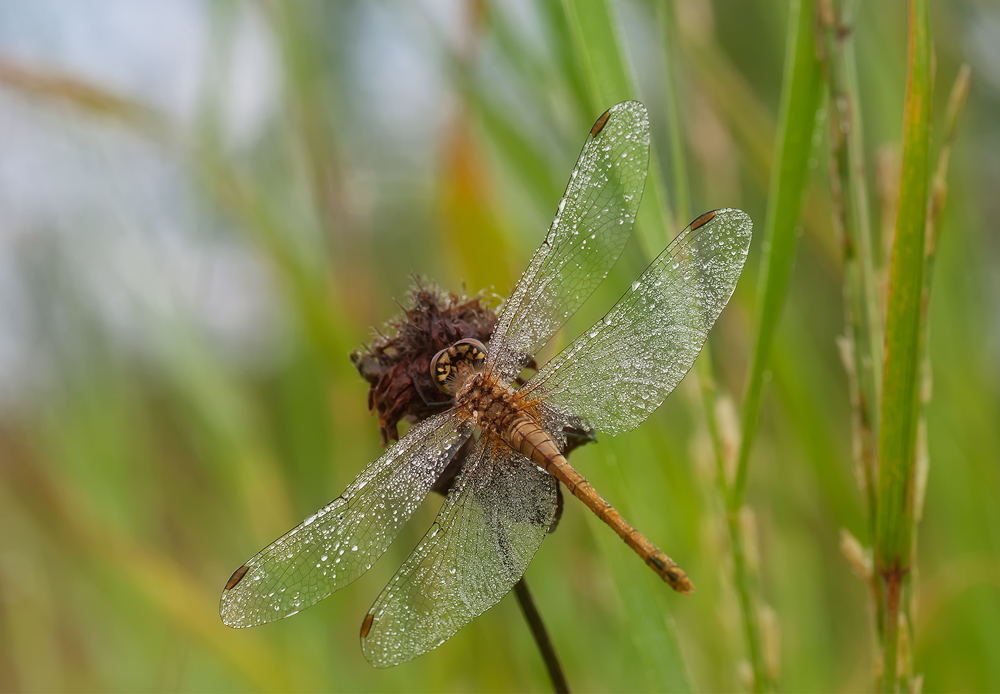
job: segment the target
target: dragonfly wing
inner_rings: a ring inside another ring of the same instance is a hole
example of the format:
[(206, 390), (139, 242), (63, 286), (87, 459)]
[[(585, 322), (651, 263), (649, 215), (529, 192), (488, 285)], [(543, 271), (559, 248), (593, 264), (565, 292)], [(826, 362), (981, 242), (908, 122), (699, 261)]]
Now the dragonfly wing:
[(362, 649), (368, 661), (378, 668), (400, 664), (439, 646), (470, 621), (494, 605), (506, 595), (523, 574), (550, 527), (556, 510), (556, 480), (504, 443), (481, 439), (427, 534), (376, 600), (362, 626)]
[(691, 368), (707, 337), (708, 332), (731, 297), (743, 268), (751, 240), (752, 222), (746, 213), (731, 208), (703, 214), (679, 235), (647, 269), (606, 316), (551, 360), (522, 389), (526, 396), (568, 413), (577, 414), (599, 430), (613, 435), (634, 429), (654, 411)]
[(546, 237), (512, 291), (500, 314), (491, 343), (486, 366), (508, 382), (521, 370), (526, 358), (532, 356), (584, 302), (604, 279), (619, 257), (630, 235), (642, 194), (648, 166), (649, 124), (646, 109), (639, 102), (627, 101), (616, 105), (598, 119), (582, 150)]
[(232, 627), (248, 627), (284, 618), (310, 606), (350, 583), (367, 571), (393, 540), (401, 527), (423, 500), (446, 465), (472, 432), (472, 425), (451, 411), (426, 419), (368, 466), (341, 495), (253, 557), (233, 575), (221, 598), (220, 613), (225, 624)]

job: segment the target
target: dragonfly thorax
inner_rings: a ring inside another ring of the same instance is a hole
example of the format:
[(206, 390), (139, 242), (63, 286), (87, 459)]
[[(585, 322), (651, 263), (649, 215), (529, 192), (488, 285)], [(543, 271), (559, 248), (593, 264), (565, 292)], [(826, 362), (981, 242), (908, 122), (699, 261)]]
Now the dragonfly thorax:
[(454, 396), (456, 408), (462, 412), (487, 434), (502, 436), (510, 423), (521, 411), (520, 400), (512, 387), (491, 374), (485, 372), (486, 347), (475, 339), (463, 339), (438, 353), (431, 361), (430, 370), (435, 382), (442, 391)]
[(456, 408), (462, 411), (485, 433), (503, 438), (504, 433), (512, 420), (522, 413), (523, 408), (515, 390), (509, 385), (501, 382), (493, 375), (478, 370), (465, 378), (455, 396)]

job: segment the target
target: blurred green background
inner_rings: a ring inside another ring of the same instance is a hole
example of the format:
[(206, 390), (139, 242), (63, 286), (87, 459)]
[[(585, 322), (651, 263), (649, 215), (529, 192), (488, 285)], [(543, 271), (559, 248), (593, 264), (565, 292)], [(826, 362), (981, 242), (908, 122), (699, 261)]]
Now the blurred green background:
[[(163, 2), (22, 0), (0, 3), (0, 691), (548, 691), (546, 673), (512, 595), (429, 655), (388, 671), (374, 670), (361, 656), (357, 630), (371, 602), (428, 526), (439, 500), (428, 500), (376, 567), (353, 585), (293, 619), (250, 630), (230, 631), (219, 620), (217, 601), (226, 578), (249, 556), (333, 497), (379, 452), (377, 426), (347, 355), (399, 310), (414, 272), (452, 290), (507, 292), (545, 231), (585, 135), (601, 109), (592, 108), (563, 5), (555, 2)], [(928, 691), (1000, 691), (1000, 235), (1000, 6), (988, 0), (933, 3), (936, 124), (961, 61), (972, 65), (972, 89), (956, 140), (930, 314), (934, 393), (928, 412), (930, 471), (917, 560), (916, 666)], [(688, 379), (649, 422), (631, 434), (574, 452), (574, 463), (632, 522), (685, 568), (699, 589), (690, 599), (672, 593), (605, 527), (571, 498), (558, 532), (546, 541), (526, 574), (573, 688), (580, 691), (741, 690), (745, 685), (745, 645), (732, 584), (726, 533), (698, 391)], [(850, 691), (871, 688), (873, 651), (867, 592), (837, 548), (841, 527), (869, 543), (852, 457), (848, 389), (835, 342), (843, 330), (841, 255), (833, 229), (824, 138), (817, 146), (795, 270), (775, 349), (750, 470), (748, 501), (757, 519), (753, 551), (782, 691)], [(650, 110), (654, 150), (674, 210), (683, 208), (670, 172), (674, 153), (687, 158), (692, 213), (730, 205), (750, 212), (757, 234), (744, 277), (710, 340), (720, 386), (737, 403), (743, 389), (785, 47), (787, 2), (676, 0), (664, 10), (645, 0), (613, 3), (640, 97)], [(901, 0), (862, 1), (854, 27), (875, 227), (892, 227), (906, 71), (906, 4)], [(614, 272), (560, 341), (595, 319), (678, 229), (652, 228), (641, 226)], [(684, 152), (668, 148), (667, 54), (674, 60)]]

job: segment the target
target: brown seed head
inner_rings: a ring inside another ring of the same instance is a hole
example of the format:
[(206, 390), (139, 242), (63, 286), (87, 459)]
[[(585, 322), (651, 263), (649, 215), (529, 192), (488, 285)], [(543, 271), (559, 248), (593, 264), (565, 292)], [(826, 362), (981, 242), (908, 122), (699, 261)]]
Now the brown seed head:
[(383, 446), (399, 437), (397, 424), (403, 418), (414, 423), (445, 410), (451, 405), (450, 399), (439, 391), (429, 373), (430, 360), (440, 351), (467, 337), (487, 342), (496, 324), (496, 315), (483, 293), (468, 297), (445, 292), (432, 283), (415, 279), (408, 296), (409, 308), (404, 308), (403, 314), (390, 321), (370, 345), (354, 351), (350, 358), (362, 376), (369, 382), (368, 405), (370, 412), (377, 412)]

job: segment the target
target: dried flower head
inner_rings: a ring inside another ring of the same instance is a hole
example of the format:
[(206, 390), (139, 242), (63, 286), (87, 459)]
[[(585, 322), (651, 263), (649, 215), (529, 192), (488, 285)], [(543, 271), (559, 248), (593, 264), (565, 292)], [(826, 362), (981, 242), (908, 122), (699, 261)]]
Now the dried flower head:
[(414, 285), (408, 293), (409, 308), (403, 308), (403, 314), (390, 321), (370, 345), (354, 351), (350, 358), (362, 376), (369, 382), (368, 407), (370, 412), (377, 412), (382, 445), (399, 438), (397, 425), (402, 418), (413, 424), (445, 410), (451, 405), (450, 399), (438, 390), (430, 374), (430, 361), (437, 352), (464, 338), (473, 338), (486, 343), (495, 328), (497, 317), (482, 293), (467, 297), (445, 292), (432, 283), (414, 278)]

